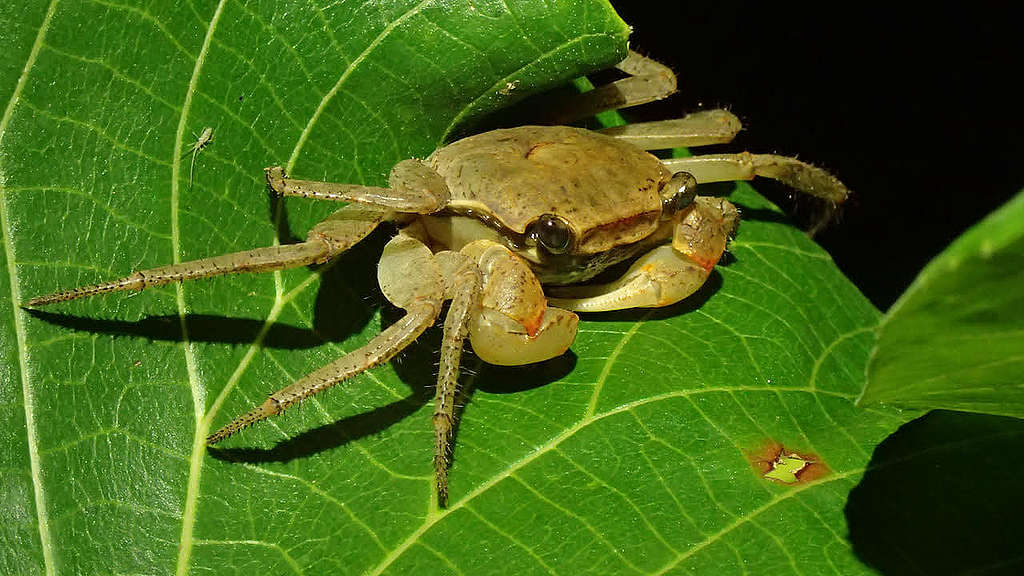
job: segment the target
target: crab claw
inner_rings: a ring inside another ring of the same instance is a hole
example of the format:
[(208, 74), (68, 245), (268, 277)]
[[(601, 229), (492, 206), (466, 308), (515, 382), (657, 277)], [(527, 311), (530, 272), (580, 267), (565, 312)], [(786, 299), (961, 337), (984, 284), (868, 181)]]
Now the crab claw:
[(584, 312), (594, 312), (646, 307), (661, 307), (671, 305), (691, 295), (703, 285), (725, 250), (729, 238), (735, 233), (738, 222), (738, 210), (727, 200), (697, 196), (694, 202), (679, 212), (673, 225), (672, 245), (659, 246), (639, 257), (621, 277), (608, 284), (551, 287), (548, 291), (554, 304), (567, 309)]
[(540, 327), (533, 336), (525, 332), (520, 324), (494, 310), (486, 310), (471, 324), (470, 337), (475, 353), (487, 363), (498, 365), (521, 365), (543, 361), (563, 354), (573, 342), (577, 329), (578, 318), (574, 313), (556, 308), (548, 308), (545, 312)]
[(674, 231), (672, 245), (675, 250), (708, 271), (714, 267), (724, 252), (728, 241), (736, 232), (739, 221), (739, 213), (735, 206), (725, 199), (710, 197), (698, 197), (683, 213)]
[(476, 354), (484, 361), (498, 365), (521, 365), (543, 361), (563, 354), (574, 341), (579, 318), (572, 312), (548, 306), (542, 287), (525, 261), (501, 245), (486, 241), (478, 241), (466, 246), (462, 251), (476, 259), (482, 278), (481, 307), (470, 322), (470, 340)]

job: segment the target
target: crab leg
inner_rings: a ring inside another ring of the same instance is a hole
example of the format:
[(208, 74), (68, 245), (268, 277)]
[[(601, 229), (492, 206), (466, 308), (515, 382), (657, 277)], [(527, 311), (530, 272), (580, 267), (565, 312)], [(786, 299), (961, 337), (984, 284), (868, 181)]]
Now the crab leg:
[(602, 129), (600, 133), (610, 136), (646, 150), (653, 150), (727, 143), (731, 141), (743, 127), (736, 116), (726, 110), (716, 109), (693, 113), (678, 119), (629, 124)]
[(76, 288), (31, 299), (23, 306), (36, 307), (116, 291), (139, 290), (179, 282), (235, 273), (272, 271), (325, 262), (363, 239), (390, 215), (386, 212), (358, 205), (351, 205), (338, 210), (326, 220), (313, 228), (305, 242), (300, 243), (258, 248), (139, 271), (120, 279)]
[(364, 371), (384, 363), (415, 340), (418, 336), (435, 322), (440, 312), (444, 294), (443, 284), (438, 266), (428, 248), (418, 241), (400, 233), (385, 248), (380, 265), (379, 280), (385, 296), (396, 305), (406, 310), (406, 315), (362, 347), (319, 369), (271, 395), (262, 405), (234, 419), (207, 438), (207, 445), (216, 444), (242, 429), (262, 420), (279, 414), (299, 401), (325, 390)]
[(693, 175), (700, 184), (712, 182), (751, 180), (756, 176), (767, 177), (777, 180), (801, 192), (839, 204), (846, 200), (850, 193), (846, 186), (834, 176), (822, 169), (790, 157), (766, 154), (754, 154), (745, 152), (737, 154), (722, 154), (697, 156), (686, 158), (675, 158), (663, 160), (663, 164), (673, 172), (685, 171)]
[(470, 319), (479, 307), (480, 273), (472, 260), (457, 252), (442, 252), (437, 255), (445, 281), (446, 289), (445, 297), (452, 300), (445, 319), (432, 419), (435, 433), (434, 469), (438, 500), (441, 507), (446, 505), (448, 494), (448, 470), (451, 454), (452, 439), (455, 423), (455, 400), (457, 395), (460, 360), (465, 340), (469, 333)]
[(412, 342), (435, 321), (440, 310), (440, 302), (422, 302), (410, 308), (404, 317), (377, 336), (364, 346), (317, 370), (286, 387), (275, 392), (260, 406), (234, 419), (207, 438), (207, 444), (212, 445), (255, 423), (284, 412), (287, 408), (304, 399), (327, 389), (364, 371), (384, 363)]
[(266, 168), (266, 178), (271, 189), (280, 195), (334, 201), (355, 202), (402, 212), (427, 214), (439, 211), (448, 204), (449, 191), (444, 181), (434, 170), (416, 159), (400, 161), (391, 171), (387, 188), (286, 178), (280, 166)]
[(614, 67), (630, 76), (596, 88), (590, 91), (569, 97), (552, 105), (548, 120), (551, 124), (564, 124), (596, 114), (603, 111), (634, 106), (662, 99), (674, 93), (677, 84), (675, 75), (668, 67), (654, 60), (645, 57), (633, 51), (629, 51), (627, 57)]

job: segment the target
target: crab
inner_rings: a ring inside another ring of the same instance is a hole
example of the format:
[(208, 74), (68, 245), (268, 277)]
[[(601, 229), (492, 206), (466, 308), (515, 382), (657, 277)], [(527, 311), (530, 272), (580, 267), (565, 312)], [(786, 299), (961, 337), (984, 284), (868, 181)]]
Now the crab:
[[(268, 187), (277, 195), (348, 203), (311, 229), (305, 242), (249, 250), (140, 271), (120, 279), (34, 298), (24, 305), (34, 307), (115, 291), (134, 290), (232, 273), (269, 271), (325, 263), (355, 245), (384, 223), (394, 223), (399, 231), (385, 246), (378, 267), (378, 280), (385, 298), (406, 314), (363, 346), (270, 395), (264, 403), (230, 421), (206, 439), (209, 446), (364, 371), (387, 362), (437, 321), (447, 300), (433, 413), (436, 492), (440, 506), (446, 503), (460, 359), (465, 339), (484, 362), (500, 365), (525, 365), (562, 355), (575, 340), (579, 313), (670, 306), (699, 290), (721, 257), (739, 222), (738, 209), (725, 199), (696, 195), (698, 184), (769, 177), (832, 203), (842, 203), (849, 191), (831, 174), (792, 158), (772, 155), (720, 154), (661, 160), (646, 150), (731, 142), (742, 125), (726, 110), (709, 110), (673, 120), (650, 122), (594, 131), (562, 125), (526, 126), (484, 132), (444, 146), (423, 160), (410, 159), (393, 166), (387, 188), (292, 179), (279, 166), (266, 169)], [(628, 77), (591, 91), (560, 107), (562, 119), (657, 100), (675, 91), (675, 76), (664, 66), (632, 51), (617, 67)], [(629, 261), (626, 271), (608, 284), (590, 281), (614, 265)]]

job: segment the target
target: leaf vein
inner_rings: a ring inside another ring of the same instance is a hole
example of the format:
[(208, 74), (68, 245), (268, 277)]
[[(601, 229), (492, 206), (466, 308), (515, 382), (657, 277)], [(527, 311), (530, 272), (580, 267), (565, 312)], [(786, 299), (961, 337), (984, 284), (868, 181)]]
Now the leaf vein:
[(55, 557), (41, 476), (41, 467), (34, 410), (34, 395), (30, 384), (31, 374), (27, 359), (27, 336), (24, 323), (24, 313), (17, 307), (21, 300), (19, 280), (16, 269), (12, 230), (8, 208), (9, 199), (6, 190), (7, 174), (2, 162), (7, 158), (3, 151), (3, 144), (11, 117), (20, 100), (20, 96), (42, 47), (59, 0), (51, 0), (37, 32), (36, 37), (0, 122), (0, 226), (7, 265), (14, 328), (17, 346), (19, 370), (22, 387), (22, 400), (25, 418), (25, 431), (33, 489), (35, 509), (45, 573), (50, 576), (56, 573)]
[(642, 570), (634, 564), (625, 556), (619, 551), (617, 547), (607, 540), (604, 535), (591, 524), (586, 518), (576, 514), (552, 500), (514, 473), (509, 476), (530, 492), (541, 501), (551, 506), (560, 512), (571, 518), (579, 522), (603, 545), (616, 556), (626, 565), (637, 573), (642, 573)]
[[(802, 388), (736, 386), (674, 391), (633, 401), (583, 419), (553, 437), (549, 441), (512, 463), (506, 468), (482, 483), (465, 496), (445, 509), (428, 514), (423, 523), (402, 542), (388, 553), (377, 566), (365, 572), (369, 575), (379, 575), (415, 543), (433, 526), (465, 505), (526, 466), (555, 449), (562, 443), (595, 422), (647, 404), (699, 394), (729, 391), (770, 391), (783, 390), (806, 391)], [(819, 481), (815, 484), (806, 484), (801, 488), (793, 489), (798, 491), (823, 482)], [(861, 470), (844, 473), (844, 477)], [(826, 477), (824, 481), (829, 481), (837, 477)], [(793, 494), (792, 490), (786, 494)]]
[(367, 46), (346, 68), (330, 91), (322, 97), (321, 101), (313, 113), (300, 135), (286, 166), (286, 171), (290, 172), (293, 168), (295, 163), (311, 132), (328, 104), (338, 92), (345, 82), (366, 58), (382, 42), (398, 27), (408, 19), (419, 13), (423, 8), (435, 0), (423, 0), (387, 24), (378, 36), (373, 39)]
[[(188, 334), (187, 311), (183, 284), (177, 283), (175, 288), (184, 357), (189, 380), (193, 403), (195, 427), (179, 544), (176, 571), (177, 576), (183, 576), (189, 572), (189, 563), (193, 542), (192, 538), (198, 503), (199, 483), (205, 451), (205, 438), (209, 423), (203, 418), (205, 403), (205, 388), (200, 381), (194, 348)], [(176, 133), (173, 155), (170, 203), (171, 227), (172, 261), (177, 264), (181, 262), (181, 240), (179, 200), (179, 183), (182, 165), (182, 157), (180, 152), (183, 148), (185, 129), (202, 70), (211, 46), (215, 30), (224, 10), (226, 0), (220, 0), (212, 15), (200, 50), (195, 62), (184, 99)]]
[(468, 504), (465, 508), (472, 514), (493, 531), (511, 542), (519, 548), (523, 550), (550, 574), (555, 575), (556, 573), (531, 547), (527, 546), (517, 538), (505, 531), (472, 508)]

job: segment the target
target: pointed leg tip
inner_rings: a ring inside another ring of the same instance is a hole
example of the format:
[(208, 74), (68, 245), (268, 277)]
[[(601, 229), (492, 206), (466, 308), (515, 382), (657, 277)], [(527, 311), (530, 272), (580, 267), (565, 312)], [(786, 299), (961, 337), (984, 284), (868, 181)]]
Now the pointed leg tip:
[(19, 307), (26, 310), (34, 310), (61, 300), (52, 296), (42, 296), (38, 297), (32, 298), (19, 304)]
[(266, 181), (271, 193), (278, 197), (283, 197), (283, 187), (285, 176), (283, 168), (280, 166), (271, 166), (264, 169)]
[(224, 440), (231, 435), (234, 431), (229, 430), (225, 427), (223, 427), (212, 434), (206, 436), (205, 443), (207, 447), (213, 446), (218, 443)]

